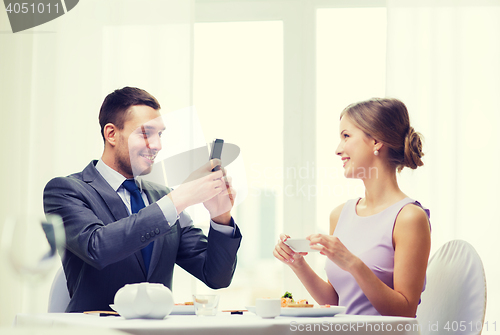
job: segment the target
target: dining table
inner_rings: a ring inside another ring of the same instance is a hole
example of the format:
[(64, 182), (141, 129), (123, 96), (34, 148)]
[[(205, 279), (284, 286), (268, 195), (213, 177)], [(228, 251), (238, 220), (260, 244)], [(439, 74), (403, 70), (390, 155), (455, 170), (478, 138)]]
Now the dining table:
[(112, 331), (119, 331), (125, 334), (144, 335), (194, 334), (207, 335), (258, 335), (262, 334), (275, 335), (304, 333), (305, 334), (323, 334), (327, 333), (350, 334), (373, 334), (412, 335), (421, 333), (422, 327), (415, 318), (380, 316), (370, 316), (338, 314), (330, 317), (298, 317), (280, 316), (268, 319), (262, 318), (250, 312), (235, 314), (227, 312), (219, 312), (214, 316), (178, 315), (169, 315), (162, 320), (146, 319), (125, 319), (119, 316), (103, 316), (99, 314), (69, 313), (53, 313), (17, 314), (14, 321), (14, 328), (28, 327), (61, 329), (62, 326), (71, 335), (71, 329), (88, 329), (88, 334), (92, 335), (95, 329), (101, 331), (105, 329)]

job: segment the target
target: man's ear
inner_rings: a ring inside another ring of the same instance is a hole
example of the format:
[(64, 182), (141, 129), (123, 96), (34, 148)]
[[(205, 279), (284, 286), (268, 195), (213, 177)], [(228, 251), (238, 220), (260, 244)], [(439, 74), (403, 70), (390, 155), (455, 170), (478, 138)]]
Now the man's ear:
[(114, 124), (110, 123), (109, 123), (104, 126), (103, 132), (105, 140), (105, 142), (110, 144), (110, 145), (114, 147), (116, 145), (117, 139), (117, 128)]

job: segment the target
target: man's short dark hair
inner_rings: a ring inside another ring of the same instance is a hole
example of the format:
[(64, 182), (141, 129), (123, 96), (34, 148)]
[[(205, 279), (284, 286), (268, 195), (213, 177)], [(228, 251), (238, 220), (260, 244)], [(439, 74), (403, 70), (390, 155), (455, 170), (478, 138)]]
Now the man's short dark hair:
[(123, 129), (130, 106), (145, 105), (157, 110), (161, 108), (159, 103), (156, 98), (144, 90), (133, 87), (123, 87), (125, 88), (115, 90), (106, 97), (101, 107), (99, 115), (99, 121), (101, 129), (101, 135), (105, 141), (104, 132), (104, 128), (106, 124), (111, 123), (115, 125), (119, 130)]

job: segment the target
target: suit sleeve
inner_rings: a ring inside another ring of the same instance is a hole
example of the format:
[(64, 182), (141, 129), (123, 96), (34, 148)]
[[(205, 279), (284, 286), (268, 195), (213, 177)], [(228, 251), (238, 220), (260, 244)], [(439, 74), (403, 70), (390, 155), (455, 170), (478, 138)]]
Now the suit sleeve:
[[(168, 233), (171, 228), (157, 204), (152, 204), (144, 208), (135, 214), (116, 220), (107, 207), (100, 195), (83, 182), (72, 177), (62, 177), (51, 180), (44, 189), (44, 209), (46, 214), (58, 214), (63, 220), (66, 233), (66, 248), (87, 263), (98, 269), (102, 269), (108, 265), (123, 259), (143, 248), (152, 241)], [(155, 236), (144, 239), (145, 234), (155, 232)], [(122, 201), (115, 204), (124, 206), (124, 213), (128, 214)]]
[[(179, 248), (176, 261), (178, 265), (206, 284), (210, 288), (215, 289), (227, 287), (231, 282), (236, 266), (237, 259), (236, 255), (241, 242), (242, 237), (239, 229), (232, 220), (231, 224), (236, 228), (233, 236), (229, 236), (211, 227), (209, 231), (208, 240), (201, 230), (190, 225), (182, 229), (181, 239), (179, 244)], [(182, 213), (180, 220), (191, 220), (187, 214)]]

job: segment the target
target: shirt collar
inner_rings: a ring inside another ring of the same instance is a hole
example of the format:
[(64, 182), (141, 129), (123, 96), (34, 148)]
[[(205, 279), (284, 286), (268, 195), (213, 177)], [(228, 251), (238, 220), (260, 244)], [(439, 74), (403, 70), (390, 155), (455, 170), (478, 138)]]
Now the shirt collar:
[(113, 189), (116, 192), (122, 184), (126, 179), (125, 177), (118, 172), (114, 170), (103, 162), (100, 158), (95, 166), (97, 170)]
[[(100, 158), (95, 166), (97, 170), (113, 189), (116, 192), (122, 186), (123, 182), (127, 179), (121, 174), (107, 165)], [(136, 177), (135, 181), (141, 191), (143, 190), (142, 179)]]

